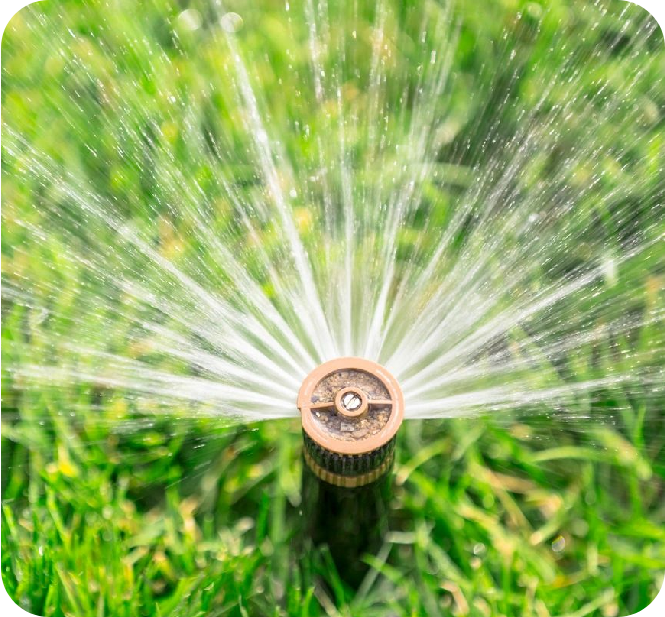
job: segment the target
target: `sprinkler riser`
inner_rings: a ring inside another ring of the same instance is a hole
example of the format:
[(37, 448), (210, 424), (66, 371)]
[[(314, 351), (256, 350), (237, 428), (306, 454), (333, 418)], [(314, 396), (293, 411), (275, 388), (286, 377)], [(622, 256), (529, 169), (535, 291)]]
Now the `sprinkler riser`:
[(368, 569), (362, 556), (377, 551), (387, 530), (396, 434), (403, 417), (403, 398), (396, 380), (380, 365), (357, 358), (341, 358), (320, 366), (304, 380), (298, 399), (303, 428), (302, 504), (305, 546), (313, 547), (327, 545), (341, 577), (351, 586), (358, 586)]
[(393, 480), (391, 455), (390, 464), (374, 481), (354, 487), (335, 485), (317, 476), (305, 459), (303, 463), (302, 480), (303, 548), (302, 564), (307, 563), (316, 548), (326, 547), (341, 579), (352, 588), (358, 588), (369, 568), (362, 557), (368, 554), (377, 554), (388, 530), (389, 514)]
[(389, 471), (393, 464), (396, 439), (392, 439), (382, 446), (373, 451), (357, 455), (346, 455), (331, 451), (324, 448), (312, 440), (307, 433), (303, 430), (303, 452), (305, 463), (317, 478), (332, 485), (344, 488), (355, 488), (370, 484)]

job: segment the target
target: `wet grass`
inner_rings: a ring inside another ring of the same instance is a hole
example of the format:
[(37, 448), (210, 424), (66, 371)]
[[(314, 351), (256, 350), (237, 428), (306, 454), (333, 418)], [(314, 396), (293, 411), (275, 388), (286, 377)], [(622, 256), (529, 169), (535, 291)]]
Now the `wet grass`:
[[(112, 390), (82, 388), (20, 390), (10, 370), (3, 369), (2, 453), (2, 578), (15, 602), (33, 614), (53, 616), (254, 615), (436, 616), (441, 615), (611, 617), (632, 614), (650, 603), (660, 588), (665, 565), (665, 431), (662, 396), (649, 390), (598, 390), (590, 402), (581, 399), (574, 416), (543, 407), (477, 419), (407, 422), (400, 434), (390, 535), (378, 555), (367, 557), (373, 571), (356, 594), (344, 586), (324, 550), (303, 561), (299, 553), (301, 442), (297, 419), (239, 427), (210, 419), (192, 420), (172, 408), (169, 417), (136, 415), (133, 401)], [(123, 135), (97, 135), (84, 99), (78, 124), (66, 124), (58, 113), (67, 99), (59, 84), (72, 89), (81, 75), (65, 74), (56, 54), (26, 26), (30, 19), (16, 20), (16, 32), (3, 42), (3, 120), (68, 167), (78, 169), (103, 193), (115, 196), (137, 222), (153, 192), (138, 166), (127, 166), (112, 145)], [(532, 98), (539, 84), (504, 73), (489, 41), (498, 39), (501, 28), (511, 28), (518, 10), (536, 3), (496, 2), (494, 19), (482, 19), (472, 2), (463, 10), (460, 43), (455, 62), (461, 73), (493, 75), (487, 89), (510, 82), (512, 97)], [(66, 339), (68, 317), (76, 314), (76, 279), (61, 279), (57, 310), (62, 319), (47, 326), (38, 313), (3, 298), (3, 368), (44, 361), (52, 354), (45, 328), (56, 328)], [(15, 222), (40, 188), (13, 180), (16, 170), (3, 167), (3, 204), (11, 214), (3, 219), (3, 278), (14, 283), (26, 279), (52, 282), (53, 271), (44, 264), (56, 263), (68, 247), (55, 238), (40, 245), (30, 260), (15, 250), (25, 239)], [(608, 213), (607, 243), (619, 245), (641, 228), (655, 234), (651, 207), (656, 200), (663, 149), (662, 131), (643, 141), (601, 130), (637, 165), (631, 169), (636, 211), (631, 230), (615, 227)], [(652, 322), (631, 339), (584, 349), (569, 361), (568, 379), (579, 382), (599, 375), (608, 364), (648, 357), (649, 365), (662, 366), (662, 325)], [(450, 126), (460, 127), (448, 150), (484, 136), (497, 118), (480, 114), (482, 97), (463, 78), (449, 102)], [(632, 311), (662, 302), (662, 270), (641, 262), (621, 271), (615, 284), (641, 288)], [(444, 223), (454, 191), (472, 181), (465, 159), (448, 160), (445, 147), (440, 156), (451, 186), (430, 186), (431, 217)], [(268, 3), (263, 31), (274, 33), (247, 46), (265, 44), (274, 61), (285, 63), (274, 15), (282, 16), (282, 3)], [(80, 34), (96, 29), (101, 4), (68, 2), (66, 6)], [(551, 10), (569, 22), (575, 42), (595, 18), (562, 1)], [(149, 75), (143, 75), (137, 95), (148, 120), (165, 112)], [(606, 15), (584, 44), (616, 39), (623, 4)], [(150, 35), (159, 38), (162, 12), (174, 16), (182, 8), (157, 0), (141, 17)], [(541, 59), (546, 50), (532, 47), (533, 30), (526, 24), (512, 31), (516, 53)], [(175, 135), (171, 144), (185, 170), (205, 184), (207, 169), (190, 167), (185, 144)], [(195, 94), (199, 67), (183, 65), (174, 88)], [(116, 78), (127, 89), (142, 65), (130, 57)], [(601, 183), (580, 205), (580, 211), (595, 217), (594, 199), (611, 188)], [(222, 100), (209, 110), (211, 130), (225, 131)], [(650, 117), (664, 102), (637, 97), (648, 123)], [(502, 118), (497, 141), (510, 135), (513, 118)], [(561, 171), (550, 161), (532, 176)], [(235, 176), (252, 176), (240, 157)], [(85, 144), (98, 145), (100, 158), (86, 155)], [(56, 15), (59, 6), (52, 0), (39, 9)], [(125, 156), (133, 160), (142, 154), (130, 142)], [(92, 61), (104, 77), (107, 67), (102, 56)], [(119, 28), (127, 26), (120, 12), (109, 19)], [(585, 181), (584, 169), (569, 170)], [(307, 63), (306, 48), (296, 62)], [(93, 328), (97, 314), (85, 316)], [(484, 156), (497, 156), (490, 146)]]
[[(249, 427), (218, 427), (216, 422), (167, 421), (144, 426), (127, 418), (104, 425), (77, 426), (47, 411), (38, 427), (27, 423), (3, 426), (4, 489), (2, 530), (4, 586), (22, 607), (38, 615), (444, 615), (629, 615), (650, 603), (660, 586), (665, 558), (665, 513), (662, 482), (665, 439), (661, 423), (644, 424), (648, 411), (636, 405), (627, 425), (618, 418), (560, 426), (540, 415), (529, 422), (474, 420), (408, 422), (401, 431), (390, 535), (379, 555), (366, 557), (375, 568), (357, 594), (344, 587), (324, 551), (306, 561), (308, 572), (302, 571), (298, 543), (300, 532), (300, 439), (297, 421), (276, 421)], [(52, 408), (57, 402), (41, 395), (33, 404)], [(301, 586), (301, 578), (317, 581), (314, 586)]]
[[(545, 408), (511, 418), (407, 422), (400, 433), (390, 534), (378, 555), (366, 557), (374, 569), (357, 594), (343, 586), (324, 550), (303, 562), (298, 547), (302, 526), (300, 518), (301, 441), (298, 421), (275, 421), (246, 426), (223, 425), (220, 421), (133, 417), (125, 400), (115, 393), (81, 390), (69, 395), (48, 390), (24, 392), (3, 410), (3, 452), (2, 572), (6, 588), (21, 606), (38, 615), (447, 615), (629, 615), (650, 603), (660, 586), (665, 558), (665, 508), (663, 504), (665, 436), (658, 399), (618, 400), (616, 390), (588, 409), (588, 415), (565, 420), (549, 417)], [(301, 579), (316, 581), (314, 586), (302, 586)]]

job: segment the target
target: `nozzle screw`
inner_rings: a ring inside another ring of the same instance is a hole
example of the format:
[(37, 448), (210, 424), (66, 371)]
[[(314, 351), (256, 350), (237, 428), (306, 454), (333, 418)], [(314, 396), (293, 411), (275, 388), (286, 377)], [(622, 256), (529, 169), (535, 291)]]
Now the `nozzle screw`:
[(368, 408), (368, 397), (364, 392), (356, 387), (352, 386), (339, 390), (335, 398), (334, 405), (338, 413), (349, 418), (357, 418), (364, 414)]
[(362, 401), (360, 397), (356, 393), (350, 392), (343, 396), (342, 403), (346, 410), (350, 411), (354, 411), (361, 405)]

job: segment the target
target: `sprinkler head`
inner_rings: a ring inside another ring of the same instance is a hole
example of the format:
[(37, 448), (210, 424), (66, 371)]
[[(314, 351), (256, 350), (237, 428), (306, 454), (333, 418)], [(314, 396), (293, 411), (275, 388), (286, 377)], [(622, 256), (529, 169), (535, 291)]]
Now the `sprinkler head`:
[(344, 357), (324, 363), (306, 377), (298, 395), (298, 405), (301, 415), (305, 444), (305, 460), (320, 479), (342, 486), (359, 486), (375, 480), (392, 465), (395, 435), (403, 419), (404, 405), (402, 393), (394, 377), (382, 365), (356, 357)]

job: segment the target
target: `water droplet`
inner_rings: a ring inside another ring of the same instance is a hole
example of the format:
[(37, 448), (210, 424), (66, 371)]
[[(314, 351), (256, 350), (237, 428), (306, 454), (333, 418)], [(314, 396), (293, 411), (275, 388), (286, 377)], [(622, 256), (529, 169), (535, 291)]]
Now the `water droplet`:
[(178, 25), (184, 29), (191, 31), (194, 31), (200, 28), (201, 24), (201, 17), (198, 11), (192, 8), (188, 8), (179, 14), (177, 18)]
[(565, 539), (562, 535), (558, 535), (553, 541), (551, 546), (553, 551), (558, 552), (560, 552), (564, 550), (566, 543)]
[(228, 12), (221, 17), (220, 22), (220, 26), (225, 32), (232, 33), (239, 31), (243, 24), (243, 20), (241, 16), (234, 12)]

